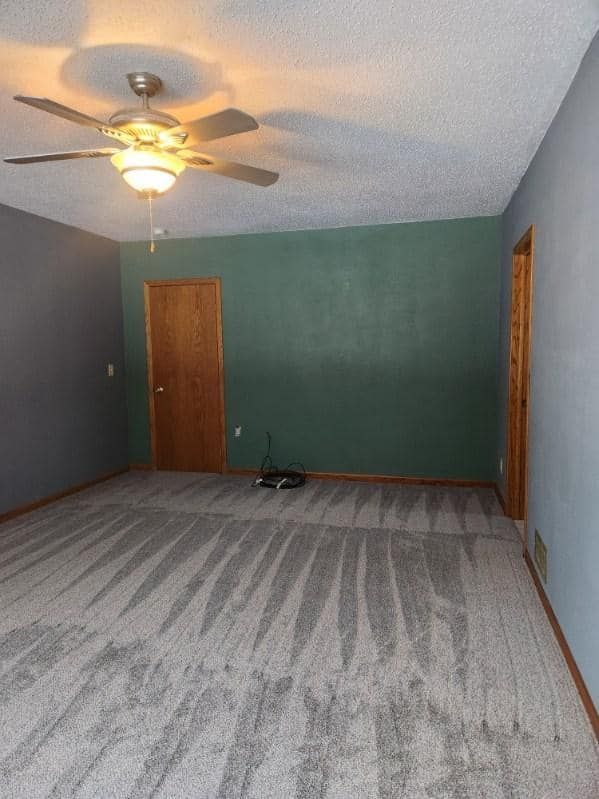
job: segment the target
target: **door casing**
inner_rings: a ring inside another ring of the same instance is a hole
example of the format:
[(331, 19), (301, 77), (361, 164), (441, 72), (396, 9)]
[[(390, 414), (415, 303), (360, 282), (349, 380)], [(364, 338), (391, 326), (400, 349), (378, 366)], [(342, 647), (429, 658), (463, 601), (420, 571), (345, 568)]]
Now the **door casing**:
[(528, 485), (529, 467), (528, 448), (530, 405), (530, 371), (532, 344), (533, 282), (535, 225), (531, 225), (513, 249), (512, 262), (512, 294), (510, 340), (508, 417), (506, 473), (506, 508), (508, 515), (515, 519), (524, 519), (526, 527), (528, 504)]

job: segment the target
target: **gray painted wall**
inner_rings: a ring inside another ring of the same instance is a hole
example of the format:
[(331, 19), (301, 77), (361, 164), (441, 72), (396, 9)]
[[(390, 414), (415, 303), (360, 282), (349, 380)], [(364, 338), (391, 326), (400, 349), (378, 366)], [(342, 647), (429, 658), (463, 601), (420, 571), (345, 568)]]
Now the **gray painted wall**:
[(595, 702), (599, 703), (599, 213), (599, 40), (595, 40), (587, 54), (575, 81), (504, 216), (500, 347), (501, 392), (500, 451), (505, 461), (508, 362), (512, 248), (531, 222), (536, 225), (536, 245), (530, 411), (529, 547), (532, 552), (534, 531), (537, 527), (549, 548), (547, 594)]
[[(0, 513), (126, 466), (126, 420), (119, 248), (115, 242), (83, 231), (0, 205)], [(115, 363), (115, 378), (107, 377), (106, 364)]]

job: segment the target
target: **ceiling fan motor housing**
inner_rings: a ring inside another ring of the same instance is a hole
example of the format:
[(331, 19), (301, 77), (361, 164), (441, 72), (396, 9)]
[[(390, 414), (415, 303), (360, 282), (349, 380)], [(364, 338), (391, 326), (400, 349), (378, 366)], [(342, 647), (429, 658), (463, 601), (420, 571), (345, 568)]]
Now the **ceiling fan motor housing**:
[(109, 122), (112, 126), (117, 128), (141, 141), (152, 142), (156, 141), (161, 132), (175, 126), (179, 126), (179, 120), (167, 113), (147, 108), (121, 109), (111, 116)]
[(143, 99), (143, 107), (121, 109), (111, 116), (109, 122), (112, 126), (132, 136), (141, 142), (157, 142), (160, 132), (179, 125), (179, 120), (165, 112), (154, 110), (149, 107), (148, 98), (153, 97), (162, 89), (162, 82), (159, 77), (149, 72), (138, 71), (127, 74), (127, 78), (132, 91)]

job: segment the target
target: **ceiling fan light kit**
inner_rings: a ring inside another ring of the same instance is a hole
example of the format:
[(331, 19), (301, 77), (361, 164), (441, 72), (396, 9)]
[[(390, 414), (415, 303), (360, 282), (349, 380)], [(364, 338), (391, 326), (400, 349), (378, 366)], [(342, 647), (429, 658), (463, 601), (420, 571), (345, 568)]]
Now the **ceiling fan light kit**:
[(127, 184), (136, 191), (141, 198), (156, 197), (168, 191), (174, 184), (177, 178), (186, 168), (186, 163), (176, 156), (159, 148), (152, 144), (137, 144), (119, 152), (111, 157), (111, 162), (118, 170)]
[(118, 110), (106, 123), (48, 99), (17, 95), (14, 99), (72, 122), (96, 129), (127, 149), (107, 148), (5, 158), (6, 163), (27, 164), (81, 158), (111, 157), (111, 161), (128, 185), (136, 191), (140, 197), (150, 199), (162, 195), (174, 185), (178, 176), (188, 167), (213, 173), (261, 186), (269, 186), (278, 179), (278, 174), (246, 165), (215, 158), (190, 149), (199, 143), (257, 129), (259, 125), (252, 117), (237, 109), (229, 108), (212, 115), (181, 124), (176, 118), (164, 112), (149, 108), (149, 99), (161, 90), (162, 82), (158, 76), (142, 71), (127, 74), (130, 87), (142, 100), (142, 108)]

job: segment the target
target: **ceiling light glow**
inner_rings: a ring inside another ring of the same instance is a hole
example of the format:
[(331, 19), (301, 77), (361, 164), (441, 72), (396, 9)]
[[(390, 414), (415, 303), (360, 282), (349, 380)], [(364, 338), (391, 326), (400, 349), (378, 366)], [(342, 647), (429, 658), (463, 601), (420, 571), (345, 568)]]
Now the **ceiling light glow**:
[(185, 170), (185, 163), (178, 157), (162, 150), (155, 145), (134, 145), (114, 155), (111, 160), (126, 182), (130, 186), (144, 198), (161, 195), (170, 189), (174, 184), (177, 177)]

